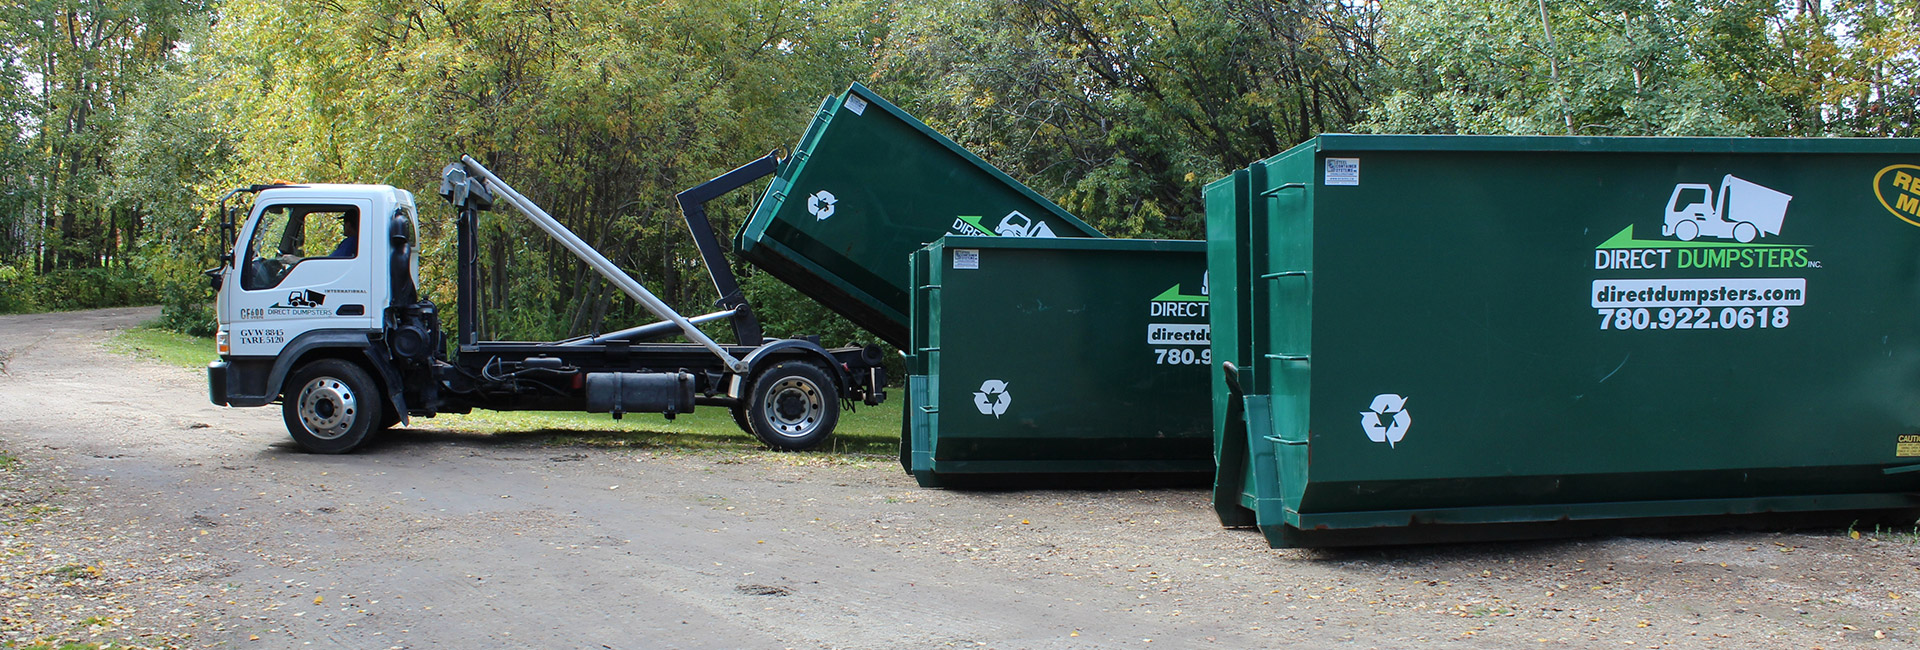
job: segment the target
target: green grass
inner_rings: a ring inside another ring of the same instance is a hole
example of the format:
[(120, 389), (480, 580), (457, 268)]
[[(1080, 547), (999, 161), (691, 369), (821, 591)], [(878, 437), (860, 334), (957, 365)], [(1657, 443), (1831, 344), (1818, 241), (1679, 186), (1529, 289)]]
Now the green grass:
[(107, 342), (107, 346), (112, 351), (133, 356), (157, 360), (172, 365), (193, 369), (204, 368), (218, 357), (214, 339), (193, 336), (149, 327), (141, 327), (120, 332)]
[(17, 457), (0, 451), (0, 471), (13, 471), (19, 466), (20, 462)]
[[(547, 445), (639, 448), (696, 452), (759, 452), (765, 449), (734, 423), (728, 410), (722, 407), (701, 407), (691, 414), (683, 414), (670, 421), (657, 414), (630, 414), (618, 422), (606, 414), (533, 411), (506, 412), (486, 411), (412, 419), (411, 429), (456, 431), (535, 440)], [(826, 447), (808, 453), (847, 455), (892, 455), (897, 453), (902, 411), (897, 403), (890, 402), (879, 407), (861, 407), (855, 412), (842, 411), (835, 435)], [(106, 343), (111, 351), (192, 369), (203, 368), (218, 357), (213, 340), (147, 327), (125, 330)], [(0, 456), (0, 470), (9, 466), (9, 460)], [(891, 397), (897, 401), (905, 393), (896, 389)]]
[(50, 570), (49, 574), (68, 579), (97, 578), (101, 575), (101, 569), (89, 565), (73, 564), (67, 564)]
[[(739, 428), (725, 407), (699, 407), (694, 413), (678, 415), (672, 422), (657, 414), (630, 414), (617, 422), (608, 415), (571, 412), (507, 412), (481, 411), (460, 415), (446, 415), (412, 421), (415, 428), (436, 429), (503, 435), (541, 437), (545, 445), (641, 448), (685, 451), (756, 452), (765, 449), (753, 438)], [(899, 441), (900, 409), (891, 403), (880, 407), (862, 407), (856, 412), (842, 411), (835, 433), (829, 444), (808, 454), (896, 455)]]
[(1875, 525), (1874, 529), (1869, 535), (1876, 539), (1911, 545), (1920, 545), (1920, 526), (1908, 527), (1899, 527)]

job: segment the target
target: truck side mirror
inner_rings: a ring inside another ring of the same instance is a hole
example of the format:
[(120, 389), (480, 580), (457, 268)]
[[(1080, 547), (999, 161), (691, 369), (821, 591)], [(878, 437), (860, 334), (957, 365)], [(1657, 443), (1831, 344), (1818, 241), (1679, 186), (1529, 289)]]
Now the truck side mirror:
[(404, 214), (396, 214), (390, 222), (389, 233), (390, 240), (394, 246), (402, 246), (409, 242), (411, 230), (410, 220)]

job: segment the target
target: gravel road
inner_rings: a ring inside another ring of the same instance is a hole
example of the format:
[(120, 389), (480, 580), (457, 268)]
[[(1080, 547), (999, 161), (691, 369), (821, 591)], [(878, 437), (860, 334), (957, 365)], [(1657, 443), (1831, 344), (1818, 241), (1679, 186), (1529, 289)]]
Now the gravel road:
[(1913, 647), (1920, 635), (1920, 544), (1914, 536), (1833, 531), (1725, 534), (1309, 552), (1270, 550), (1253, 531), (1220, 529), (1202, 489), (953, 491), (919, 489), (887, 459), (548, 446), (545, 437), (436, 432), (430, 419), (346, 457), (297, 453), (273, 409), (224, 409), (207, 404), (203, 374), (107, 352), (102, 341), (156, 315), (150, 308), (0, 317), (0, 447), (21, 461), (0, 477), (1, 641), (58, 636), (188, 648), (1286, 648), (1782, 648)]

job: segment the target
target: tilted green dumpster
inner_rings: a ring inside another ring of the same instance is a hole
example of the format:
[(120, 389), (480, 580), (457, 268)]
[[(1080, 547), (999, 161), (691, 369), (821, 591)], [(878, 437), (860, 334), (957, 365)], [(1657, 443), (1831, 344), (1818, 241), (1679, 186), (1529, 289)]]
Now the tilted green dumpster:
[(1274, 547), (1559, 535), (1628, 523), (1662, 525), (1732, 521), (1736, 515), (1913, 509), (1920, 501), (1920, 175), (1920, 144), (1912, 140), (1699, 139), (1325, 135), (1207, 186), (1214, 357), (1238, 370), (1215, 366), (1217, 510), (1226, 525), (1258, 525)]
[(1203, 473), (1213, 471), (1209, 419), (1207, 287), (1205, 245), (1196, 241), (947, 237), (914, 254), (913, 330), (902, 463), (926, 487), (984, 475), (1064, 475), (1088, 473)]
[(782, 165), (734, 246), (738, 255), (895, 346), (903, 348), (908, 344), (908, 255), (946, 234), (1023, 238), (1101, 237), (1099, 232), (857, 83), (844, 94), (826, 100), (791, 155)]

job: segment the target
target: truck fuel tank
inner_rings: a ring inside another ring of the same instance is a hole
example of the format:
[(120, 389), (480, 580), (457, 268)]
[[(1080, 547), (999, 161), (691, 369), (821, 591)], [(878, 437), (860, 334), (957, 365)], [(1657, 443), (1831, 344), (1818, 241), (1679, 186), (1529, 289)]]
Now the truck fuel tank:
[(593, 413), (610, 413), (617, 419), (627, 412), (664, 413), (669, 419), (679, 413), (690, 413), (695, 409), (693, 375), (682, 372), (666, 373), (588, 373), (585, 379), (586, 411)]

